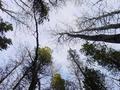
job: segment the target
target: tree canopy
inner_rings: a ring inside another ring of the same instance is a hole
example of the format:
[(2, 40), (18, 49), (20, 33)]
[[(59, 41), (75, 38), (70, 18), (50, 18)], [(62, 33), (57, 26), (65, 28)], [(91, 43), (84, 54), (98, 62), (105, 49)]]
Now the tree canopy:
[(84, 54), (85, 52), (86, 57), (87, 55), (89, 59), (96, 61), (101, 65), (104, 66), (106, 66), (110, 69), (114, 69), (115, 68), (119, 70), (120, 70), (120, 62), (119, 57), (120, 59), (119, 55), (120, 57), (120, 51), (115, 50), (111, 48), (109, 48), (105, 45), (103, 45), (91, 44), (87, 42), (88, 43), (84, 44), (82, 49), (81, 50)]
[(61, 75), (59, 74), (55, 74), (52, 79), (52, 84), (51, 82), (53, 90), (65, 90), (65, 80), (61, 78)]
[(86, 73), (87, 77), (85, 77), (84, 82), (83, 80), (85, 90), (106, 90), (105, 84), (103, 83), (105, 83), (104, 80), (104, 76), (101, 75), (98, 71), (92, 70), (86, 68), (85, 71), (85, 75)]

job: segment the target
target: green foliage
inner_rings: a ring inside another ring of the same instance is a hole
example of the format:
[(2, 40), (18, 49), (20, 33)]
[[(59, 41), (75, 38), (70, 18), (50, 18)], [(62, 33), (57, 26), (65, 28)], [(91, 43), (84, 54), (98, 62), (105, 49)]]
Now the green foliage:
[(61, 78), (61, 75), (59, 74), (55, 74), (52, 79), (52, 86), (53, 90), (65, 90), (65, 80)]
[(48, 14), (49, 10), (49, 9), (46, 2), (43, 0), (27, 0), (32, 3), (32, 9), (35, 14), (39, 15), (39, 20), (38, 18), (39, 22), (39, 23), (43, 23), (44, 19), (47, 19)]
[(7, 39), (6, 37), (0, 37), (0, 50), (5, 49), (7, 49), (8, 45), (8, 44), (12, 44), (11, 39)]
[(87, 58), (90, 58), (92, 60), (97, 61), (100, 65), (105, 66), (106, 66), (110, 69), (115, 69), (120, 70), (120, 59), (119, 61), (120, 57), (120, 51), (117, 51), (111, 48), (108, 48), (104, 45), (100, 45), (87, 43), (83, 45), (81, 50), (84, 54), (85, 53), (86, 56), (90, 56)]
[[(104, 77), (103, 79), (104, 76), (100, 73), (99, 72), (92, 69), (90, 69), (86, 66), (82, 65), (82, 63), (80, 63), (79, 57), (76, 51), (77, 50), (71, 50), (70, 48), (69, 53), (69, 57), (72, 57), (68, 59), (71, 59), (71, 62), (74, 63), (72, 67), (73, 67), (74, 73), (75, 74), (77, 79), (79, 80), (77, 81), (81, 81), (83, 80), (79, 78), (82, 77), (83, 74), (84, 80), (83, 82), (85, 90), (106, 90), (105, 86), (104, 85)], [(87, 52), (90, 52), (86, 54), (88, 55), (90, 53), (91, 55), (94, 49), (93, 48), (95, 48), (91, 45), (87, 46), (89, 45), (85, 45), (85, 49), (87, 49), (92, 48), (92, 49)], [(80, 90), (81, 85), (79, 88)]]
[(84, 74), (85, 72), (86, 76), (83, 82), (84, 84), (84, 86), (85, 90), (106, 90), (106, 87), (105, 87), (103, 75), (99, 73), (99, 72), (92, 69), (90, 69), (86, 68)]
[[(52, 62), (52, 51), (49, 47), (45, 47), (43, 48), (38, 48), (38, 58), (37, 63), (39, 67), (43, 68), (43, 67), (51, 64)], [(36, 61), (35, 58), (35, 49), (34, 52), (30, 52), (29, 50), (30, 58), (28, 60), (29, 64), (28, 62), (29, 65), (27, 66), (30, 66), (34, 64), (32, 63)], [(29, 62), (29, 60), (30, 60), (30, 61)]]
[(0, 9), (1, 9), (3, 5), (2, 6), (2, 1), (0, 0)]
[(39, 48), (38, 53), (38, 58), (40, 61), (42, 65), (46, 65), (52, 62), (51, 60), (52, 58), (52, 54), (51, 56), (52, 52), (51, 49), (49, 47), (45, 47), (43, 48)]
[(0, 35), (1, 33), (0, 38), (0, 50), (5, 49), (9, 46), (8, 45), (12, 44), (11, 39), (9, 39), (5, 37), (5, 33), (11, 30), (12, 31), (13, 29), (12, 24), (7, 23), (9, 22), (4, 22), (1, 18), (0, 23)]
[(0, 22), (0, 31), (3, 35), (3, 33), (11, 30), (12, 32), (13, 28), (11, 23), (10, 25), (8, 22)]
[(95, 46), (92, 44), (87, 43), (82, 46), (83, 48), (81, 50), (81, 51), (85, 52), (86, 55), (93, 55), (94, 49), (95, 51)]
[[(38, 48), (38, 59), (35, 65), (34, 63), (35, 61), (35, 51), (34, 49), (34, 53), (30, 52), (29, 53), (31, 54), (32, 60), (31, 57), (30, 59), (28, 55), (28, 58), (26, 60), (28, 59), (28, 62), (25, 63), (25, 65), (23, 65), (23, 70), (22, 68), (23, 71), (22, 72), (24, 73), (29, 70), (30, 71), (26, 73), (28, 74), (25, 75), (25, 80), (30, 83), (31, 83), (32, 79), (32, 77), (33, 77), (35, 76), (31, 76), (33, 75), (33, 73), (37, 72), (37, 76), (35, 77), (40, 78), (42, 77), (42, 78), (51, 74), (51, 73), (50, 69), (52, 68), (49, 68), (52, 62), (51, 58), (52, 60), (52, 52), (50, 48), (49, 47), (45, 47), (43, 48)], [(33, 69), (35, 66), (36, 70), (33, 70)], [(34, 67), (33, 66), (34, 64)]]

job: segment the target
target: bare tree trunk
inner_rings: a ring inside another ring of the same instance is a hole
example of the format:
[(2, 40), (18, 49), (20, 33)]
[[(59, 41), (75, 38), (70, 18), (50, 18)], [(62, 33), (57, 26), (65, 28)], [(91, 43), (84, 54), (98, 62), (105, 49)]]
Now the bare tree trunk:
[(41, 83), (39, 79), (38, 80), (38, 90), (41, 90)]
[(76, 65), (80, 71), (83, 75), (85, 78), (86, 76), (86, 75), (81, 67), (79, 62), (75, 57), (75, 53), (72, 49), (72, 51), (69, 51), (69, 53), (73, 61)]
[(37, 75), (38, 71), (37, 67), (38, 69), (37, 59), (38, 61), (38, 55), (39, 41), (39, 37), (38, 28), (38, 24), (35, 13), (34, 12), (34, 17), (36, 29), (36, 47), (35, 54), (35, 58), (33, 62), (32, 75), (32, 80), (30, 85), (29, 90), (35, 90), (37, 82), (37, 78), (38, 76)]
[(109, 35), (105, 35), (103, 34), (90, 36), (89, 35), (77, 34), (63, 33), (62, 32), (61, 36), (64, 35), (68, 35), (68, 37), (75, 38), (79, 38), (92, 41), (101, 41), (111, 43), (120, 43), (120, 34)]

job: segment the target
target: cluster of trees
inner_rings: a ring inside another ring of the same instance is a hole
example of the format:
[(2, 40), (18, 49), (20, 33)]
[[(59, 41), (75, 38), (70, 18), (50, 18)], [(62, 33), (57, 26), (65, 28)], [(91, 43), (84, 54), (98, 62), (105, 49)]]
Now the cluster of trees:
[[(33, 28), (34, 27), (33, 31), (35, 34), (35, 44), (36, 44), (35, 48), (31, 50), (28, 48), (24, 48), (24, 50), (22, 54), (18, 60), (16, 60), (7, 65), (4, 69), (0, 67), (0, 89), (5, 90), (33, 90), (37, 89), (42, 90), (84, 90), (82, 89), (89, 90), (107, 90), (108, 88), (105, 80), (106, 76), (102, 73), (87, 65), (85, 65), (81, 62), (80, 57), (76, 50), (69, 49), (68, 54), (68, 60), (71, 64), (71, 71), (75, 79), (75, 81), (63, 79), (61, 75), (58, 73), (53, 73), (52, 64), (53, 66), (52, 59), (52, 50), (48, 47), (41, 48), (39, 44), (39, 25), (43, 24), (45, 20), (49, 20), (49, 13), (51, 6), (55, 7), (59, 6), (61, 2), (66, 2), (63, 0), (47, 0), (49, 1), (41, 0), (13, 0), (17, 6), (23, 10), (24, 16), (22, 16), (28, 18), (32, 18), (34, 24)], [(72, 40), (76, 38), (84, 39), (88, 42), (82, 45), (82, 49), (79, 51), (82, 53), (87, 57), (87, 61), (92, 62), (96, 62), (103, 67), (107, 68), (109, 70), (114, 70), (112, 69), (119, 71), (120, 69), (120, 51), (110, 48), (105, 45), (101, 44), (96, 44), (96, 42), (101, 41), (111, 43), (115, 43), (119, 44), (120, 42), (120, 34), (118, 33), (106, 33), (106, 31), (111, 31), (115, 32), (120, 29), (120, 21), (119, 14), (120, 16), (120, 11), (119, 9), (107, 12), (100, 12), (95, 16), (88, 16), (80, 17), (80, 19), (78, 22), (78, 27), (79, 31), (70, 30), (63, 32), (58, 32), (57, 35), (59, 36), (58, 39), (67, 40)], [(0, 23), (0, 50), (7, 49), (8, 45), (12, 44), (12, 41), (5, 36), (5, 33), (13, 30), (12, 24), (6, 22), (0, 17), (1, 18)], [(0, 0), (0, 10), (7, 14), (15, 20), (20, 23), (21, 23), (26, 26), (29, 26), (24, 20), (19, 17), (17, 17), (17, 13), (13, 11), (7, 9), (3, 7), (4, 0)], [(98, 0), (94, 5), (95, 6), (100, 4), (98, 3), (104, 3), (108, 1), (106, 0)], [(117, 82), (120, 82), (120, 79), (112, 78), (114, 77), (108, 77), (112, 79), (113, 79)], [(43, 85), (43, 83), (48, 83), (50, 84), (48, 85)], [(94, 43), (90, 43), (89, 41), (94, 41)], [(48, 79), (47, 82), (44, 81), (44, 79)], [(29, 17), (25, 16), (27, 14)]]
[(100, 72), (90, 68), (87, 66), (83, 65), (78, 54), (77, 54), (76, 50), (69, 49), (71, 50), (69, 50), (68, 60), (70, 60), (71, 64), (72, 71), (70, 72), (74, 72), (72, 74), (76, 77), (75, 81), (76, 87), (77, 85), (77, 90), (83, 90), (81, 89), (85, 88), (85, 90), (105, 90), (107, 89), (105, 85), (105, 81), (104, 74), (103, 76)]

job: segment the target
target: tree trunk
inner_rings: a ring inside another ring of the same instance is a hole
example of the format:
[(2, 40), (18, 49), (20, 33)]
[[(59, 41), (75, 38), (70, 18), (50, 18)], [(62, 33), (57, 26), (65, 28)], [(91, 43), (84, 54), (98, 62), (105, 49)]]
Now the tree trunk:
[(34, 11), (34, 17), (36, 29), (36, 44), (35, 57), (34, 61), (31, 63), (33, 63), (32, 74), (32, 80), (30, 85), (29, 90), (35, 90), (37, 82), (37, 81), (38, 75), (37, 77), (38, 70), (38, 66), (37, 62), (38, 58), (38, 54), (39, 42), (39, 35), (38, 28), (38, 24), (35, 13)]
[(79, 38), (92, 41), (101, 41), (111, 43), (120, 43), (120, 34), (109, 35), (105, 35), (103, 34), (90, 36), (89, 35), (77, 34), (63, 33), (63, 36), (65, 34), (72, 38)]

